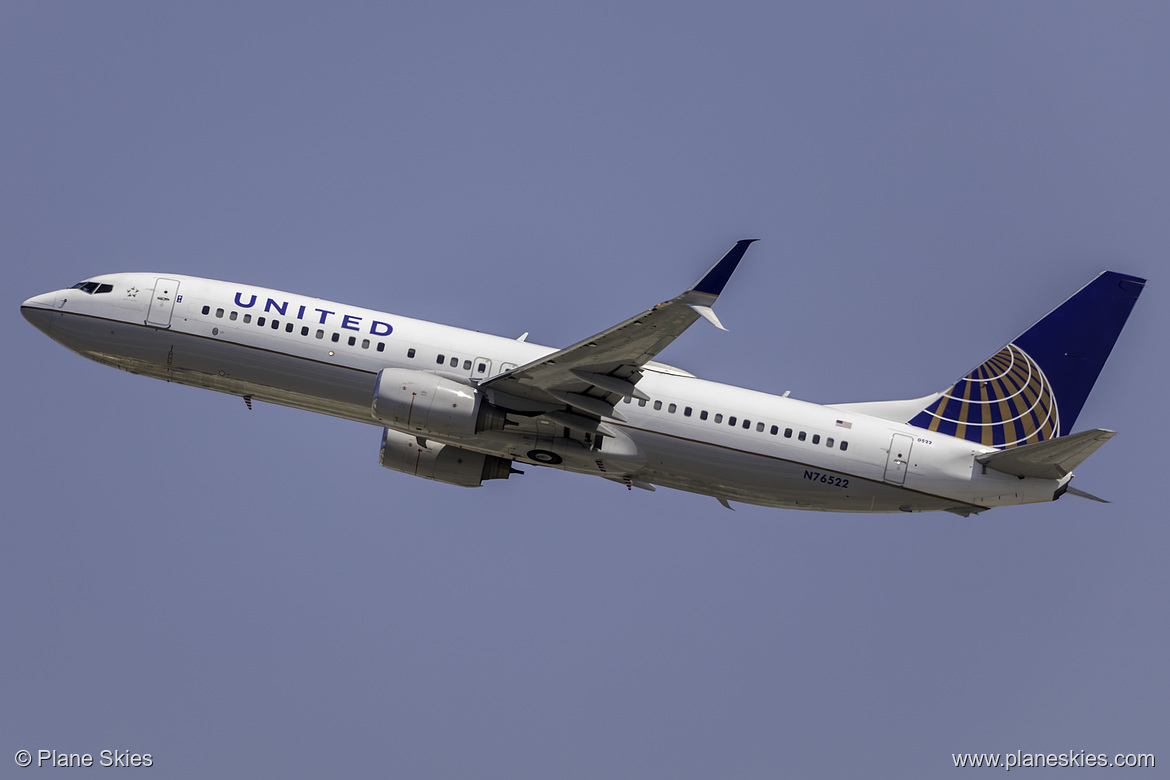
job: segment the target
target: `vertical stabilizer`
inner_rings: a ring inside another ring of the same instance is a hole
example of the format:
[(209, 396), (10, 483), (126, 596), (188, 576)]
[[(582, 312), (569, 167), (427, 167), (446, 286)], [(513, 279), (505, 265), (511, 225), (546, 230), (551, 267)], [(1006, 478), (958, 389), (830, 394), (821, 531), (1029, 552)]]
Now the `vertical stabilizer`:
[(1145, 279), (1106, 270), (1013, 341), (955, 383), (909, 421), (911, 425), (1000, 448), (1047, 440), (1069, 434), (1144, 285)]

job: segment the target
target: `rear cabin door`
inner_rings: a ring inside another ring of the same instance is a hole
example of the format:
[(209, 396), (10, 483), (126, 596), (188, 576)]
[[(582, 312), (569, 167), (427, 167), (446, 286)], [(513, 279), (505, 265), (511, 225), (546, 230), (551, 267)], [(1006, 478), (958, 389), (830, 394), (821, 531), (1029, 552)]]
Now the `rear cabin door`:
[(159, 278), (156, 282), (146, 323), (154, 327), (169, 328), (171, 323), (171, 317), (178, 293), (179, 281), (171, 279)]
[(904, 485), (908, 468), (911, 448), (913, 441), (911, 436), (903, 434), (893, 434), (887, 461), (884, 478), (887, 482), (898, 485)]

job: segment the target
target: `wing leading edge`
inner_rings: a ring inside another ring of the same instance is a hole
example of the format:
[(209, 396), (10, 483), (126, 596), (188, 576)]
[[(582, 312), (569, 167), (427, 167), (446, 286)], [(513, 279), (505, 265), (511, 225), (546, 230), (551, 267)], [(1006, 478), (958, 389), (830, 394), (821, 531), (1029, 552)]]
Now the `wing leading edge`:
[(613, 407), (625, 397), (646, 398), (636, 387), (644, 366), (701, 316), (724, 330), (711, 308), (754, 239), (745, 239), (738, 242), (691, 287), (678, 296), (571, 346), (483, 382), (479, 387), (494, 395), (497, 405), (540, 412), (571, 428), (609, 434), (600, 417), (625, 420)]

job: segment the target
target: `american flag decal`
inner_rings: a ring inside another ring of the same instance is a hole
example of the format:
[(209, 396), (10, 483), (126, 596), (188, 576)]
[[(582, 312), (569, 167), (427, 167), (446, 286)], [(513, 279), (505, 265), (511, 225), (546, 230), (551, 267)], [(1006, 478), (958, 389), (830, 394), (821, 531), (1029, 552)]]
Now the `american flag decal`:
[(852, 429), (852, 423), (847, 421), (840, 420), (836, 420), (836, 426), (841, 427), (847, 429)]

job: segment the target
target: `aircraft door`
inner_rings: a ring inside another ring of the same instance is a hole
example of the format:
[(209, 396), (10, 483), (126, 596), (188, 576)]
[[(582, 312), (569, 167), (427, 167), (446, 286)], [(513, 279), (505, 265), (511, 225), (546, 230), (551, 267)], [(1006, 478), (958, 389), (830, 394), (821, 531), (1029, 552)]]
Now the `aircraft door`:
[(492, 361), (484, 357), (476, 357), (471, 370), (470, 378), (476, 380), (485, 380), (491, 376)]
[(910, 453), (913, 440), (911, 436), (903, 434), (893, 434), (888, 455), (884, 478), (887, 482), (898, 485), (904, 485), (908, 469)]
[(157, 278), (146, 323), (152, 326), (164, 328), (170, 328), (173, 309), (178, 297), (179, 281), (171, 279)]

